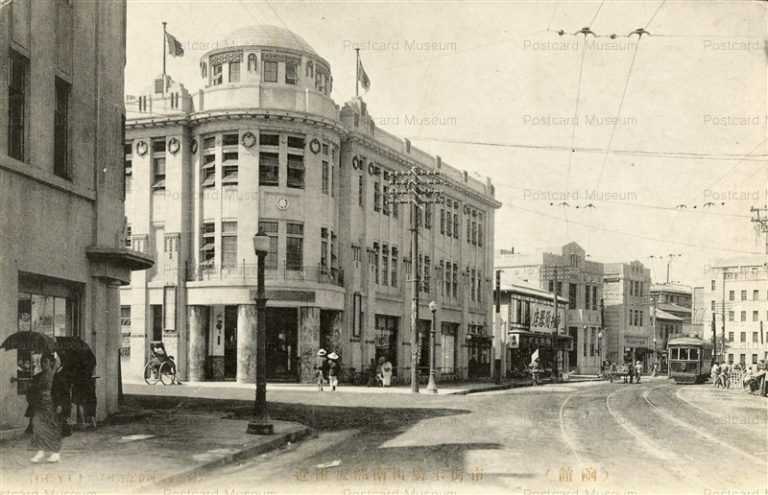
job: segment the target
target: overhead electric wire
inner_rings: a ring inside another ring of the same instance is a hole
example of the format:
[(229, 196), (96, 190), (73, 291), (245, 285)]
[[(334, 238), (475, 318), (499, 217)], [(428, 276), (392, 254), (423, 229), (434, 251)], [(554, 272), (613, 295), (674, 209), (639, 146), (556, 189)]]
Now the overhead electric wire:
[[(720, 248), (681, 241), (651, 237), (599, 226), (578, 222), (571, 222), (593, 230), (616, 234), (645, 240), (678, 245), (705, 250), (714, 251), (731, 252), (735, 253), (752, 255), (759, 254), (764, 254), (759, 252), (739, 250), (727, 248)], [(509, 205), (512, 208), (516, 209), (559, 221), (564, 221), (559, 217), (519, 206)]]

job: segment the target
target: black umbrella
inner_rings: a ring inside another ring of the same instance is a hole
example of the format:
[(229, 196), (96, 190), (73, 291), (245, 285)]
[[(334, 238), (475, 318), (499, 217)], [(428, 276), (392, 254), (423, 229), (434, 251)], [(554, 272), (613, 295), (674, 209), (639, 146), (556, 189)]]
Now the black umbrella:
[(89, 379), (92, 375), (96, 365), (96, 358), (88, 344), (78, 337), (68, 336), (55, 337), (56, 345), (56, 351), (61, 360), (62, 368), (80, 377)]
[(52, 352), (56, 351), (57, 345), (55, 339), (43, 333), (32, 331), (20, 331), (10, 335), (0, 344), (0, 348), (6, 350), (13, 350), (30, 351), (38, 353)]

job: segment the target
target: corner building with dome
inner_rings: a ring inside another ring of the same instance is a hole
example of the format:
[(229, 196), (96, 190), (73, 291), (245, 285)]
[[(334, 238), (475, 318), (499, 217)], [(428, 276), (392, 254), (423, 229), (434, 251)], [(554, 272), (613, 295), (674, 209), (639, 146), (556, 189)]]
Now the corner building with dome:
[[(344, 381), (356, 380), (382, 356), (393, 362), (397, 383), (408, 383), (411, 365), (410, 313), (413, 269), (421, 273), (419, 324), (421, 338), (419, 366), (425, 377), (429, 364), (430, 301), (435, 301), (435, 360), (441, 381), (491, 378), (493, 369), (492, 314), (494, 213), (499, 206), (491, 181), (451, 166), (377, 127), (362, 98), (355, 97), (340, 108), (331, 97), (333, 79), (330, 64), (295, 33), (275, 26), (254, 26), (230, 33), (231, 45), (206, 52), (200, 60), (200, 90), (191, 92), (170, 77), (158, 77), (142, 94), (126, 97), (125, 163), (126, 185), (126, 245), (154, 256), (157, 264), (148, 271), (132, 273), (130, 285), (120, 289), (123, 377), (142, 381), (151, 341), (162, 341), (169, 354), (175, 356), (180, 380), (254, 382), (256, 365), (256, 305), (257, 262), (252, 239), (261, 227), (271, 240), (265, 270), (267, 305), (267, 380), (312, 382), (314, 357), (320, 348), (340, 354)], [(387, 201), (390, 174), (415, 168), (441, 173), (443, 203), (428, 206), (419, 216), (420, 247), (415, 265), (411, 259), (408, 205)]]

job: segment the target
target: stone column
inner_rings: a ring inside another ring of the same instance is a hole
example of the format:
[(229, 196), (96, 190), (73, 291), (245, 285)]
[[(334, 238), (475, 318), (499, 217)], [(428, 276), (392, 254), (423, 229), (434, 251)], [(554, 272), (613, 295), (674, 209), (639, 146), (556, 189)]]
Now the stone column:
[(187, 313), (188, 323), (187, 327), (188, 333), (188, 379), (191, 381), (203, 381), (205, 378), (205, 364), (207, 351), (206, 335), (205, 329), (208, 318), (208, 307), (195, 305), (191, 305), (187, 307)]
[(315, 356), (320, 344), (320, 309), (316, 307), (301, 307), (299, 310), (298, 335), (298, 341), (300, 360), (300, 380), (304, 383), (311, 383), (314, 379), (314, 372)]
[(256, 358), (257, 354), (256, 339), (256, 330), (257, 320), (256, 305), (250, 304), (238, 305), (237, 330), (237, 364), (236, 379), (238, 383), (255, 383), (256, 375)]

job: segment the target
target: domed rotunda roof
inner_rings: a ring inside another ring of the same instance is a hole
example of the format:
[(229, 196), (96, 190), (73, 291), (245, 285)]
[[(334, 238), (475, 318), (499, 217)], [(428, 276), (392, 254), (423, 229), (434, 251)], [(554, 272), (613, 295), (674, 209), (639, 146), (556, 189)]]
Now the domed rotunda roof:
[(305, 52), (312, 54), (317, 55), (314, 49), (300, 36), (285, 28), (272, 25), (255, 25), (238, 29), (232, 32), (225, 37), (227, 44), (231, 46), (263, 46), (285, 48)]

